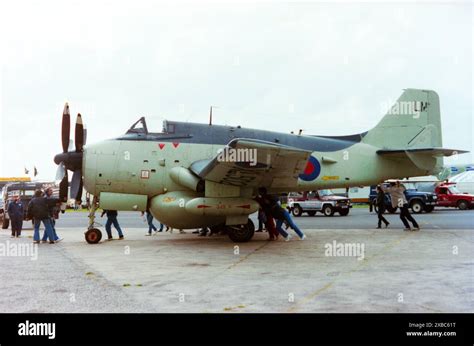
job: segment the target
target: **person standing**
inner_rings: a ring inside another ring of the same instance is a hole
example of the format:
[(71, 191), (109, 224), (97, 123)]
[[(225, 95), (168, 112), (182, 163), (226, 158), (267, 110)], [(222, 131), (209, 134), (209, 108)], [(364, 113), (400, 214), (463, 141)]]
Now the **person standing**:
[(377, 193), (376, 201), (377, 209), (378, 221), (378, 225), (377, 229), (381, 229), (381, 225), (382, 221), (384, 223), (386, 228), (387, 228), (390, 223), (384, 218), (383, 214), (385, 211), (385, 194), (383, 190), (381, 189), (380, 185), (377, 185), (376, 189)]
[[(55, 227), (55, 220), (58, 218), (59, 214), (59, 209), (57, 206), (58, 202), (59, 204), (59, 199), (57, 199), (53, 198), (53, 189), (50, 187), (46, 189), (45, 193), (45, 197), (48, 201), (49, 214), (51, 222), (51, 226), (53, 231), (53, 239), (56, 243), (62, 240), (57, 234)], [(47, 242), (47, 235), (46, 230), (43, 235), (42, 240), (43, 243)]]
[(258, 229), (254, 232), (263, 232), (263, 226), (266, 221), (266, 216), (264, 210), (263, 212), (263, 208), (259, 208), (258, 213)]
[(28, 218), (34, 219), (34, 230), (33, 243), (40, 243), (39, 230), (41, 222), (45, 225), (45, 231), (50, 244), (55, 244), (53, 229), (51, 225), (51, 220), (49, 215), (49, 211), (48, 200), (43, 196), (43, 192), (40, 190), (36, 190), (33, 198), (30, 202), (28, 206), (28, 213), (27, 211)]
[(290, 241), (291, 237), (282, 227), (283, 223), (286, 221), (289, 225), (297, 234), (303, 241), (306, 237), (304, 233), (303, 233), (293, 221), (287, 210), (280, 205), (278, 199), (274, 196), (268, 194), (266, 188), (262, 187), (263, 188), (259, 188), (259, 193), (262, 198), (263, 205), (269, 209), (273, 218), (278, 221), (276, 223), (276, 228), (280, 234), (284, 237), (286, 241)]
[(111, 226), (113, 225), (117, 231), (119, 235), (119, 240), (125, 239), (124, 238), (123, 233), (121, 229), (117, 219), (118, 213), (116, 210), (103, 210), (101, 217), (103, 217), (105, 213), (107, 216), (107, 221), (105, 227), (108, 236), (108, 240), (112, 240), (113, 239), (112, 235)]
[(410, 231), (412, 230), (408, 221), (412, 223), (414, 231), (418, 231), (420, 228), (418, 224), (414, 218), (410, 214), (408, 208), (408, 203), (404, 193), (406, 189), (402, 183), (401, 185), (399, 180), (394, 183), (390, 183), (390, 187), (385, 187), (381, 185), (382, 192), (387, 192), (390, 194), (392, 206), (394, 208), (400, 208), (400, 218), (403, 223), (405, 227), (404, 231)]
[(12, 201), (8, 205), (7, 211), (10, 218), (11, 224), (12, 238), (16, 237), (17, 239), (21, 236), (24, 214), (24, 207), (19, 195), (14, 195)]

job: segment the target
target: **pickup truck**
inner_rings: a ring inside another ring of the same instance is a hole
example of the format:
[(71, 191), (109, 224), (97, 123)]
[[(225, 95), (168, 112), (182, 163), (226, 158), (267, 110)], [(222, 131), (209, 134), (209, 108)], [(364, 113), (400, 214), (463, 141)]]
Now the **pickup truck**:
[[(410, 188), (410, 184), (404, 184), (406, 189), (405, 196), (412, 211), (417, 214), (424, 212), (428, 213), (432, 212), (437, 204), (438, 197), (435, 193), (418, 191), (414, 188)], [(377, 212), (377, 207), (375, 202), (377, 194), (375, 184), (370, 189), (369, 199), (370, 203), (370, 209), (372, 212), (372, 208)], [(391, 203), (390, 194), (386, 192), (385, 197), (385, 202), (386, 210), (391, 213), (395, 213), (398, 208), (394, 208)], [(385, 183), (384, 186), (389, 186), (389, 184)]]
[(317, 212), (321, 212), (326, 216), (333, 216), (336, 211), (342, 216), (347, 216), (352, 206), (351, 202), (349, 198), (340, 196), (333, 194), (331, 190), (320, 190), (312, 192), (290, 193), (288, 196), (287, 208), (294, 216), (298, 217), (305, 213), (306, 213), (310, 216), (314, 216)]
[(474, 196), (466, 193), (461, 193), (455, 185), (455, 183), (442, 183), (435, 187), (435, 192), (438, 198), (438, 205), (445, 207), (453, 207), (458, 208), (461, 210), (465, 210), (474, 208)]

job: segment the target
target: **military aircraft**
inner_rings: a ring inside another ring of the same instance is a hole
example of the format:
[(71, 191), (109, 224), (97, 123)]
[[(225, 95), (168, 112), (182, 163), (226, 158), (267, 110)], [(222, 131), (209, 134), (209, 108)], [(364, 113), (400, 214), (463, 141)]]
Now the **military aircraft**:
[(151, 211), (154, 217), (171, 227), (182, 229), (208, 227), (226, 230), (231, 240), (238, 242), (250, 241), (254, 233), (254, 225), (248, 217), (260, 207), (254, 199), (259, 187), (266, 187), (270, 193), (283, 193), (330, 188), (373, 185), (390, 178), (401, 178), (434, 174), (443, 168), (443, 157), (467, 151), (442, 148), (439, 96), (432, 90), (406, 89), (378, 124), (370, 131), (348, 136), (323, 136), (282, 133), (241, 127), (171, 121), (164, 121), (162, 132), (150, 132), (143, 117), (134, 123), (126, 133), (116, 138), (85, 146), (85, 134), (80, 113), (77, 118), (75, 130), (75, 150), (68, 151), (70, 126), (69, 105), (65, 105), (62, 121), (62, 141), (63, 153), (56, 155), (54, 161), (59, 165), (60, 197), (65, 202), (67, 198), (68, 170), (74, 171), (71, 182), (71, 197), (80, 200), (83, 186), (93, 197), (85, 239), (89, 243), (98, 243), (102, 236), (94, 221), (96, 209)]

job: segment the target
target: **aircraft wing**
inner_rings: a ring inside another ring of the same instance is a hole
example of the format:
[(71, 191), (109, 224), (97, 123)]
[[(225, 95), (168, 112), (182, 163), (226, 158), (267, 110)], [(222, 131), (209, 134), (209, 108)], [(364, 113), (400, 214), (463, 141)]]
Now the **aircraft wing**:
[(232, 140), (226, 147), (211, 160), (197, 161), (190, 166), (190, 170), (202, 179), (228, 185), (247, 187), (262, 187), (273, 188), (297, 186), (298, 176), (304, 170), (311, 151), (304, 150), (275, 143), (252, 139), (238, 138)]

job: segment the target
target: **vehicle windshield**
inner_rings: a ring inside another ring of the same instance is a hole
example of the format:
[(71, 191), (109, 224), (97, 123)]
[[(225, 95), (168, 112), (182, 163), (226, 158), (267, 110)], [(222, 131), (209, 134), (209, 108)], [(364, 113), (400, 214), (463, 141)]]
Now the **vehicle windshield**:
[(449, 190), (451, 193), (452, 194), (462, 194), (462, 192), (455, 186), (451, 186), (450, 185)]
[(319, 190), (318, 192), (320, 196), (330, 196), (335, 194), (331, 191), (333, 190), (327, 189), (323, 190)]

